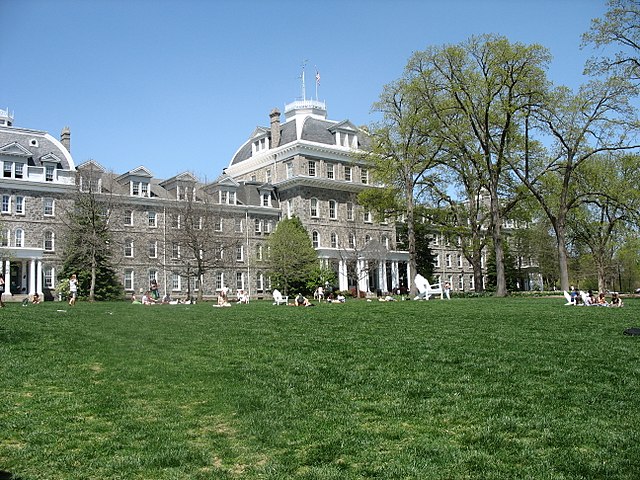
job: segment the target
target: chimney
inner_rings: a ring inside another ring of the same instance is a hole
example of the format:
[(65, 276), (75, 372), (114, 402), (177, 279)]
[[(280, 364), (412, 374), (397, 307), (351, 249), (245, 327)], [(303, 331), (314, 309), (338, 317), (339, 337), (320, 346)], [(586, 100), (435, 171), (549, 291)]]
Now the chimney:
[(71, 134), (70, 129), (67, 125), (66, 127), (64, 127), (61, 133), (60, 140), (62, 144), (67, 150), (69, 153), (71, 152), (70, 147)]
[(280, 112), (276, 107), (271, 111), (270, 115), (271, 137), (271, 148), (277, 148), (280, 143)]

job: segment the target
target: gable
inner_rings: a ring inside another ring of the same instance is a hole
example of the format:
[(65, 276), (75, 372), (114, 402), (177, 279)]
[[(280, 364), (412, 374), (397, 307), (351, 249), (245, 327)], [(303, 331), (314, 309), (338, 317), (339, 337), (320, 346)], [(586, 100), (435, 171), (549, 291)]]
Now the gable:
[(94, 160), (89, 160), (77, 166), (78, 171), (79, 170), (83, 170), (88, 169), (100, 171), (100, 172), (105, 173), (106, 169), (100, 164)]
[(331, 132), (340, 131), (345, 131), (357, 133), (359, 130), (353, 123), (348, 120), (344, 120), (330, 127), (329, 129)]
[(17, 156), (26, 157), (32, 156), (31, 152), (16, 142), (11, 143), (4, 146), (0, 147), (0, 154)]
[(45, 155), (40, 158), (40, 161), (44, 163), (46, 162), (53, 163), (61, 163), (61, 162), (60, 158), (55, 155), (51, 153)]

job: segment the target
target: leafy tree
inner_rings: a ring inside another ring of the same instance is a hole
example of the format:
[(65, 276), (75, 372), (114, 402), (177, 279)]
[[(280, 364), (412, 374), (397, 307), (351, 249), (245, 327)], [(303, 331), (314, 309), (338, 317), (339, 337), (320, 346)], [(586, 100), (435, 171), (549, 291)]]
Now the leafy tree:
[(307, 292), (314, 292), (320, 285), (324, 288), (328, 286), (331, 287), (335, 286), (337, 282), (336, 272), (331, 268), (319, 265), (316, 265), (310, 272), (307, 282)]
[(112, 236), (109, 224), (109, 217), (111, 210), (110, 195), (102, 192), (99, 172), (90, 167), (78, 175), (78, 183), (72, 205), (63, 217), (65, 227), (64, 238), (65, 248), (61, 278), (68, 278), (74, 273), (78, 276), (79, 292), (88, 292), (88, 301), (115, 299), (122, 295), (123, 288), (118, 280), (112, 264)]
[[(364, 192), (359, 196), (359, 202), (376, 210), (380, 216), (385, 217), (402, 215), (405, 219), (404, 230), (409, 258), (409, 270), (415, 274), (418, 270), (418, 254), (416, 228), (415, 201), (420, 198), (425, 187), (431, 183), (426, 173), (436, 166), (440, 147), (429, 133), (428, 112), (424, 111), (424, 106), (415, 95), (407, 79), (402, 79), (385, 86), (379, 101), (374, 104), (374, 110), (382, 114), (383, 120), (371, 129), (372, 147), (365, 157), (371, 164), (375, 179), (386, 185), (386, 189), (371, 189)], [(415, 283), (410, 280), (412, 293), (416, 293)]]
[(405, 75), (410, 77), (419, 102), (423, 104), (422, 110), (433, 142), (450, 152), (449, 162), (467, 162), (466, 174), (475, 176), (488, 194), (490, 229), (496, 262), (496, 296), (505, 296), (507, 289), (505, 274), (502, 225), (505, 199), (512, 195), (513, 182), (509, 175), (508, 162), (520, 150), (518, 133), (523, 129), (525, 113), (544, 99), (547, 90), (546, 67), (550, 58), (547, 50), (540, 46), (511, 43), (504, 37), (492, 35), (471, 38), (462, 44), (431, 48), (413, 55), (405, 70)]
[(593, 20), (589, 31), (583, 35), (583, 44), (592, 44), (599, 48), (609, 46), (621, 48), (611, 56), (591, 59), (587, 64), (587, 72), (593, 74), (607, 73), (634, 81), (640, 80), (640, 0), (607, 0), (608, 9), (603, 18), (598, 18)]
[(605, 81), (593, 81), (581, 87), (576, 94), (566, 87), (559, 87), (549, 95), (545, 104), (531, 110), (542, 133), (550, 135), (552, 142), (548, 152), (532, 156), (525, 155), (526, 163), (517, 158), (510, 160), (512, 171), (536, 199), (547, 217), (555, 233), (558, 252), (560, 283), (563, 290), (569, 290), (568, 251), (567, 233), (570, 211), (591, 200), (600, 193), (589, 165), (599, 153), (629, 150), (638, 147), (629, 135), (635, 123), (634, 111), (629, 102), (629, 96), (634, 90), (630, 84), (616, 78)]
[(318, 265), (318, 260), (309, 235), (299, 218), (294, 216), (280, 221), (268, 240), (269, 254), (268, 265), (273, 287), (280, 289), (286, 295), (299, 291), (306, 291), (307, 283), (313, 271)]

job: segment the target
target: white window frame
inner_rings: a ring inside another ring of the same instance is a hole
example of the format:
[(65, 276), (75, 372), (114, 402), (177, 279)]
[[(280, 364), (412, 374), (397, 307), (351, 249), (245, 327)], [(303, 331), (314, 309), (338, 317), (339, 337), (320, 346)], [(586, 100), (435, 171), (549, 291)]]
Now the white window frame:
[[(43, 250), (49, 252), (54, 252), (55, 250), (55, 234), (53, 231), (49, 230), (45, 230), (44, 233)], [(49, 238), (47, 237), (50, 236)]]
[(157, 212), (153, 211), (149, 210), (151, 211), (148, 211), (148, 226), (151, 228), (157, 228)]
[(133, 258), (134, 256), (134, 240), (132, 239), (127, 239), (125, 240), (124, 249), (124, 257), (129, 258)]
[(308, 176), (312, 177), (316, 177), (317, 175), (317, 161), (313, 160), (308, 160)]
[(134, 291), (135, 287), (134, 280), (134, 270), (132, 269), (126, 269), (124, 270), (124, 274), (123, 281), (124, 289), (128, 291)]
[(320, 216), (319, 213), (319, 203), (317, 198), (314, 197), (310, 199), (310, 216), (314, 218), (318, 218)]
[(16, 196), (15, 199), (15, 214), (18, 215), (25, 215), (25, 210), (26, 210), (25, 206), (26, 200), (24, 196)]
[(6, 194), (2, 194), (2, 202), (1, 213), (6, 214), (10, 214), (11, 212), (11, 195)]
[(345, 165), (344, 168), (344, 177), (345, 181), (350, 182), (354, 181), (353, 180), (353, 176), (352, 167), (350, 166)]
[(329, 219), (336, 220), (337, 220), (338, 202), (335, 200), (329, 200), (328, 204), (329, 214)]
[(158, 249), (157, 248), (157, 241), (155, 240), (150, 240), (148, 246), (148, 254), (149, 258), (157, 258)]
[(24, 247), (25, 243), (25, 236), (24, 231), (21, 227), (15, 230), (14, 238), (15, 240), (15, 247), (21, 248)]
[(50, 197), (44, 197), (43, 200), (43, 215), (48, 217), (52, 217), (55, 216), (55, 199)]
[(314, 230), (313, 232), (312, 230), (312, 247), (315, 248), (319, 248), (320, 243), (319, 240), (319, 235), (318, 231)]
[(133, 226), (133, 210), (125, 210), (124, 213), (124, 225), (127, 226)]

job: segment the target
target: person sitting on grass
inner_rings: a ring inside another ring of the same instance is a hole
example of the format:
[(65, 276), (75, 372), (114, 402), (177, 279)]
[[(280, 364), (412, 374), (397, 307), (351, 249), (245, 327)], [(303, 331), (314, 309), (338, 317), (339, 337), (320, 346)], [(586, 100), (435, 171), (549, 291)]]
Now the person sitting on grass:
[(134, 304), (140, 304), (142, 303), (138, 300), (137, 299), (135, 293), (131, 295), (131, 303)]
[(143, 296), (142, 299), (142, 304), (145, 305), (151, 305), (155, 304), (155, 300), (151, 297), (150, 292), (151, 291), (146, 291)]
[(610, 305), (612, 307), (623, 307), (623, 303), (622, 300), (619, 295), (618, 292), (612, 292), (612, 297)]
[(599, 306), (608, 306), (608, 304), (606, 300), (605, 293), (603, 292), (598, 295), (597, 304)]
[(300, 293), (297, 297), (296, 297), (294, 302), (295, 306), (301, 306), (308, 307), (315, 306), (314, 304), (310, 303), (308, 299), (306, 298)]
[(31, 302), (33, 304), (37, 304), (41, 303), (41, 300), (39, 295), (37, 292), (33, 294)]

